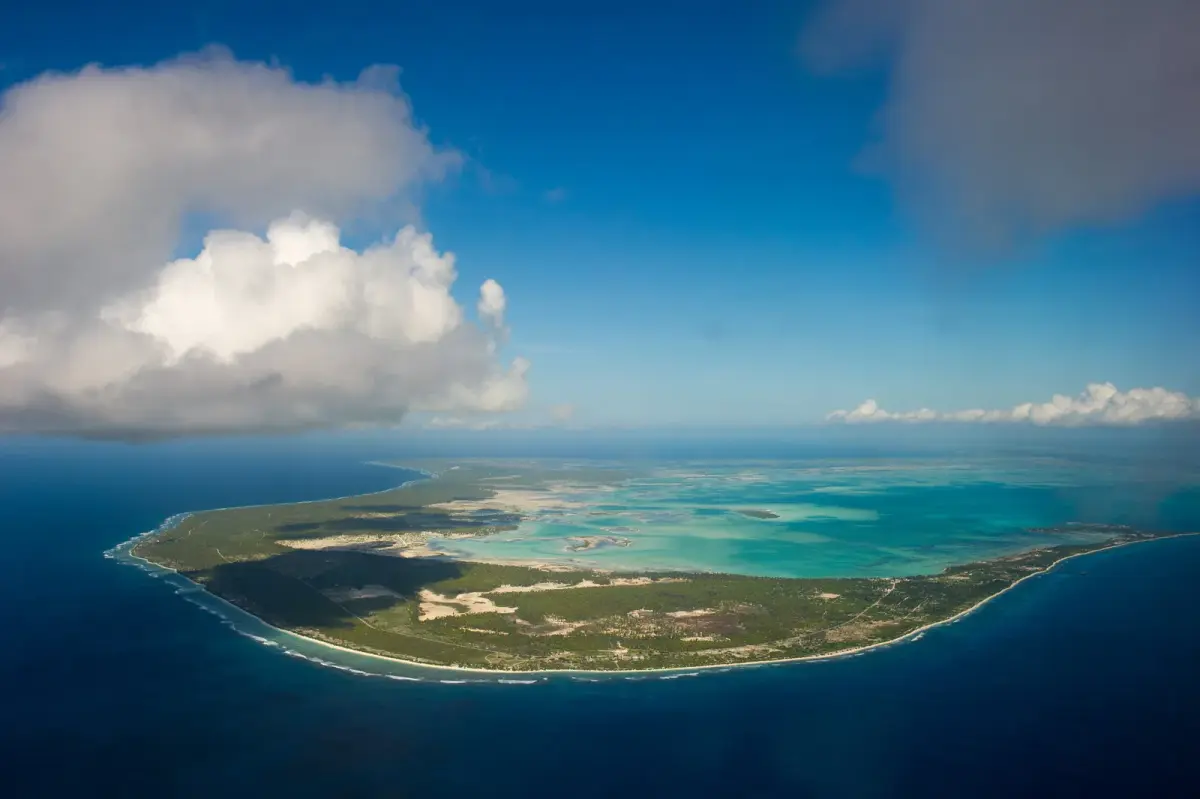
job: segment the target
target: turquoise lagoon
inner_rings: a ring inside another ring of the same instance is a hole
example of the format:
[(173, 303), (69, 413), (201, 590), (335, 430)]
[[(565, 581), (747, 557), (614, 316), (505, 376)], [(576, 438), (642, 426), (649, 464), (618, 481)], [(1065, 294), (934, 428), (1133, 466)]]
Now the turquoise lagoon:
[[(1085, 525), (1128, 524), (1144, 528), (1185, 531), (1200, 507), (1200, 480), (1195, 473), (1173, 473), (1169, 482), (1110, 461), (1100, 464), (1050, 458), (1026, 459), (790, 462), (696, 462), (642, 465), (630, 477), (605, 485), (549, 482), (559, 506), (531, 511), (517, 530), (479, 538), (435, 541), (432, 547), (458, 557), (499, 562), (542, 562), (626, 571), (663, 570), (704, 571), (780, 577), (901, 576), (935, 573), (947, 566), (1006, 555), (1046, 545), (1097, 542), (1109, 534)], [(581, 536), (599, 542), (594, 548), (578, 551)], [(1079, 528), (1047, 532), (1034, 529), (1077, 524)], [(777, 518), (755, 518), (742, 511), (766, 511)], [(520, 487), (497, 479), (495, 488)]]

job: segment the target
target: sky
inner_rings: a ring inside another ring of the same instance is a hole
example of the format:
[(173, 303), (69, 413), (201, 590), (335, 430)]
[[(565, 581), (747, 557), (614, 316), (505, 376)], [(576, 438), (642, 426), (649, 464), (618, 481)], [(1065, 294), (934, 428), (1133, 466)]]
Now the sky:
[(437, 427), (795, 425), (871, 421), (1012, 421), (1039, 424), (1131, 423), (1200, 417), (1200, 55), (1186, 38), (1200, 17), (1187, 0), (979, 0), (672, 2), (254, 2), (134, 3), (121, 15), (89, 3), (25, 4), (0, 29), (0, 293), (0, 429), (133, 436), (396, 424)]

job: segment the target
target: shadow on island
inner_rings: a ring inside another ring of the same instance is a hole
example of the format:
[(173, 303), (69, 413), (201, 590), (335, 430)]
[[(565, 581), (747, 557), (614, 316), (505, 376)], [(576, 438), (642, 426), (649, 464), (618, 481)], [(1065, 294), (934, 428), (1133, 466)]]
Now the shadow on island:
[(449, 559), (390, 557), (350, 551), (314, 551), (296, 550), (257, 560), (220, 564), (200, 574), (187, 575), (202, 581), (207, 589), (276, 627), (289, 628), (351, 628), (356, 619), (415, 599), (423, 587), (464, 574), (461, 565)]
[(499, 511), (475, 513), (471, 516), (452, 516), (442, 513), (423, 512), (418, 509), (396, 517), (367, 518), (354, 516), (318, 522), (301, 522), (281, 524), (273, 528), (278, 534), (289, 535), (306, 534), (313, 537), (353, 532), (358, 533), (382, 532), (386, 533), (411, 532), (444, 529), (466, 530), (515, 525), (520, 521), (520, 515)]

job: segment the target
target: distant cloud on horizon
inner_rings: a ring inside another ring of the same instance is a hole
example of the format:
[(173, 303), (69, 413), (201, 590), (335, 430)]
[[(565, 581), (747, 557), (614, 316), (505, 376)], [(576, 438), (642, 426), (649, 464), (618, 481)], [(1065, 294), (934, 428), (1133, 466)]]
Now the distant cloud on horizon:
[(1133, 389), (1127, 392), (1120, 391), (1111, 383), (1092, 383), (1078, 396), (1055, 395), (1048, 403), (1023, 403), (1008, 410), (989, 410), (975, 409), (945, 412), (923, 408), (917, 411), (891, 412), (884, 409), (872, 398), (851, 410), (838, 410), (828, 414), (827, 421), (853, 424), (891, 422), (919, 423), (932, 422), (989, 423), (1025, 423), (1042, 426), (1131, 426), (1149, 422), (1200, 420), (1200, 399), (1159, 387)]
[(429, 430), (453, 430), (476, 431), (515, 430), (583, 429), (573, 423), (578, 409), (571, 403), (554, 405), (533, 414), (527, 413), (520, 417), (502, 417), (492, 413), (477, 413), (450, 415), (445, 414), (435, 415), (425, 420), (421, 426)]

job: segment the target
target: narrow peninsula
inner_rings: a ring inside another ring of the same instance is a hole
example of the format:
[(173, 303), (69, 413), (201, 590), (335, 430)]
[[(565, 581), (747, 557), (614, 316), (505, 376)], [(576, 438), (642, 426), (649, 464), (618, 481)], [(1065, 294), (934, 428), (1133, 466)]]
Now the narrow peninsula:
[[(883, 644), (955, 617), (1069, 556), (1164, 535), (1120, 526), (1098, 526), (1095, 544), (1054, 544), (1057, 528), (1042, 529), (1047, 545), (1023, 553), (951, 567), (936, 575), (893, 578), (774, 578), (672, 571), (624, 573), (557, 562), (487, 562), (462, 559), (446, 552), (456, 539), (513, 534), (529, 512), (552, 513), (571, 504), (558, 491), (565, 484), (600, 486), (624, 479), (620, 470), (473, 463), (430, 465), (431, 477), (376, 494), (319, 502), (227, 509), (190, 514), (136, 542), (131, 555), (175, 571), (273, 626), (322, 642), (418, 664), (503, 671), (672, 669), (827, 656)], [(567, 538), (565, 552), (582, 554), (635, 543), (624, 534), (585, 539)], [(772, 511), (733, 509), (729, 511), (764, 520), (776, 518)], [(596, 515), (604, 510), (574, 508), (575, 512)]]

